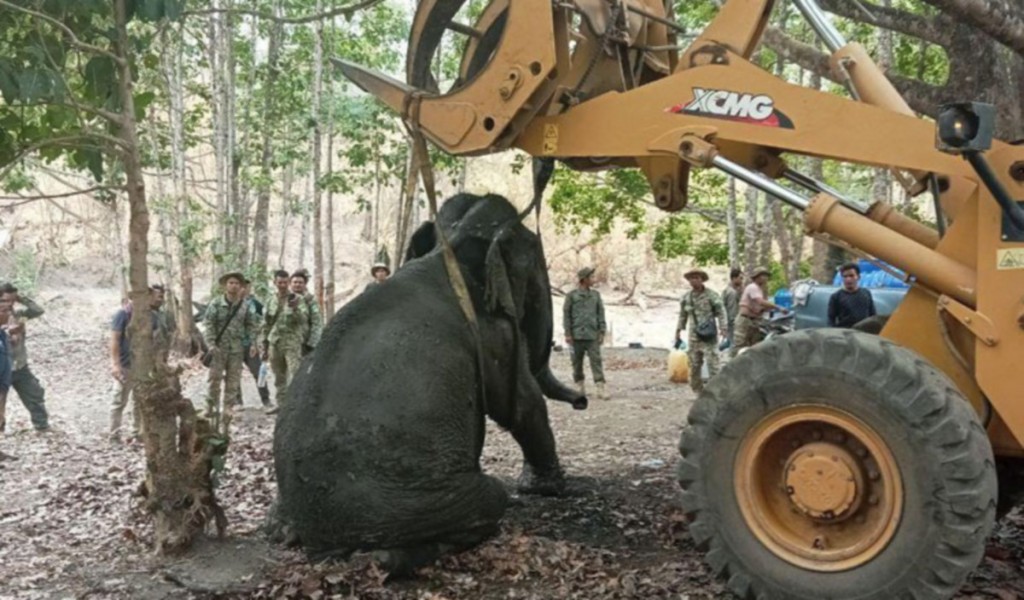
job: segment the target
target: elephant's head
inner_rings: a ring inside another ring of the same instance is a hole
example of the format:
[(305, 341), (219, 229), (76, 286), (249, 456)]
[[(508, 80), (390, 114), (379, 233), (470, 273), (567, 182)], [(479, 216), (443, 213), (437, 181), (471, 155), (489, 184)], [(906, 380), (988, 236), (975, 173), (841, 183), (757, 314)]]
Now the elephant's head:
[[(507, 199), (497, 195), (476, 196), (469, 194), (458, 194), (443, 204), (437, 218), (460, 263), (483, 288), (477, 303), (477, 310), (504, 316), (514, 323), (517, 336), (525, 339), (529, 368), (546, 397), (568, 402), (578, 409), (587, 407), (586, 397), (558, 382), (550, 372), (549, 363), (553, 333), (553, 313), (546, 262), (539, 238), (522, 224), (515, 208)], [(425, 222), (412, 236), (405, 259), (412, 260), (439, 249), (434, 222)]]

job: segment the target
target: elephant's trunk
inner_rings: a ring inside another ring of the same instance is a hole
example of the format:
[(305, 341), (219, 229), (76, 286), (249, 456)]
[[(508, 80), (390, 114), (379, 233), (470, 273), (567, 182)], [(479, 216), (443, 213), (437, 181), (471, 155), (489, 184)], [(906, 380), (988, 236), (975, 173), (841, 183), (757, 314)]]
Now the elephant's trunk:
[(555, 378), (548, 365), (544, 365), (535, 377), (538, 384), (543, 394), (550, 399), (569, 403), (577, 410), (582, 410), (587, 408), (588, 404), (588, 400), (586, 396), (562, 383)]

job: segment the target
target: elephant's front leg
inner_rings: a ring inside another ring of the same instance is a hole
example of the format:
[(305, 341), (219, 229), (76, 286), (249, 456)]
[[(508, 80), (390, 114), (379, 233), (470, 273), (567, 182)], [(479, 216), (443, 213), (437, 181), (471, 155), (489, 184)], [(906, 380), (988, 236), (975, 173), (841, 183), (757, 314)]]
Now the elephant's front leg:
[(543, 495), (559, 495), (565, 490), (565, 483), (556, 450), (554, 437), (549, 423), (546, 403), (537, 383), (530, 373), (524, 358), (520, 363), (519, 375), (514, 402), (515, 413), (507, 427), (521, 448), (524, 456), (523, 469), (518, 482), (519, 492)]

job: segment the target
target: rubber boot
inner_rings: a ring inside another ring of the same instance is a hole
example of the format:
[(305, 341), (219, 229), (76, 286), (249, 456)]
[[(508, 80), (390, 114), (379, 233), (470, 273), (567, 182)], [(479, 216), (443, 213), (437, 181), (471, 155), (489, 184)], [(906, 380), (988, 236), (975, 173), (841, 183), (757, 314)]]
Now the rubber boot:
[(609, 399), (606, 393), (605, 386), (604, 382), (597, 382), (596, 385), (598, 397), (601, 400), (607, 400)]

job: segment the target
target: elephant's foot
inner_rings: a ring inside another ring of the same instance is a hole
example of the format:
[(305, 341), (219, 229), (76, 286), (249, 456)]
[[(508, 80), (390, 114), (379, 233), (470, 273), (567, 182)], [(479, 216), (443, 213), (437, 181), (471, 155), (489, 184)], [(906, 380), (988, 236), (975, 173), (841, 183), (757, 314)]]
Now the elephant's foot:
[(285, 545), (287, 547), (294, 547), (300, 545), (301, 541), (291, 525), (281, 518), (278, 508), (278, 504), (276, 500), (272, 505), (263, 525), (263, 530), (265, 534), (272, 543)]
[(517, 488), (520, 493), (545, 496), (560, 496), (565, 492), (566, 484), (562, 471), (558, 466), (543, 473), (538, 473), (528, 463), (524, 463), (523, 469), (518, 481)]
[(427, 544), (410, 548), (396, 548), (384, 550), (376, 550), (369, 555), (380, 564), (383, 570), (387, 571), (390, 579), (405, 579), (413, 577), (417, 569), (430, 565), (444, 554), (445, 550), (441, 544)]
[(444, 555), (463, 551), (478, 545), (489, 538), (497, 534), (499, 528), (497, 522), (482, 521), (463, 530), (450, 532), (444, 536), (443, 541), (425, 543), (410, 547), (394, 548), (374, 551), (369, 555), (374, 559), (389, 573), (389, 578), (400, 579), (413, 577), (417, 569), (428, 566)]

